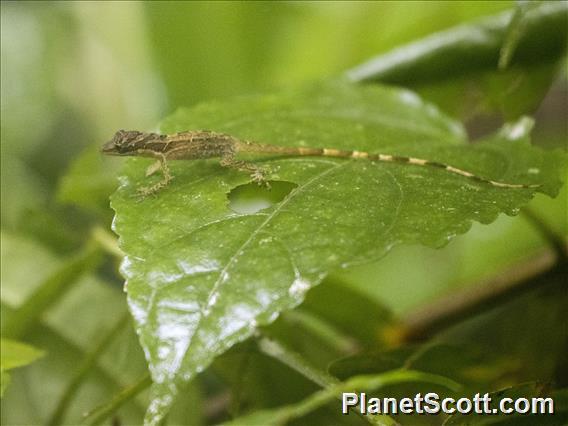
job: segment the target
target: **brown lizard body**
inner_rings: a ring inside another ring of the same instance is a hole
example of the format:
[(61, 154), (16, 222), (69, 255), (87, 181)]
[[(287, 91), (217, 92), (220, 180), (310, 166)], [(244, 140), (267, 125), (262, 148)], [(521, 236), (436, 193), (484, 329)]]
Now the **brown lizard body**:
[(197, 159), (220, 158), (220, 165), (251, 173), (252, 180), (260, 184), (267, 184), (265, 178), (266, 170), (253, 163), (235, 159), (238, 153), (268, 154), (298, 156), (310, 156), (331, 157), (351, 159), (364, 159), (383, 162), (400, 163), (438, 168), (480, 182), (503, 188), (535, 188), (541, 185), (512, 184), (495, 181), (480, 177), (470, 172), (442, 163), (417, 158), (359, 151), (352, 151), (329, 148), (285, 147), (240, 140), (229, 135), (204, 130), (198, 131), (189, 131), (166, 135), (133, 131), (119, 130), (110, 141), (103, 146), (102, 152), (109, 155), (128, 156), (139, 156), (156, 158), (158, 162), (147, 169), (147, 176), (160, 169), (165, 179), (150, 187), (142, 189), (142, 193), (146, 195), (154, 193), (167, 185), (172, 178), (167, 162), (169, 160), (188, 160)]

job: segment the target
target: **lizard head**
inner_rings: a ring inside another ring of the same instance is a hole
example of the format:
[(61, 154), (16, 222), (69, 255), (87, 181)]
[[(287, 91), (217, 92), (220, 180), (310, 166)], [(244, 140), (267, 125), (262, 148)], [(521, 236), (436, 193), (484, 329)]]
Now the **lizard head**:
[(141, 145), (144, 141), (146, 134), (138, 131), (133, 131), (119, 130), (114, 135), (111, 140), (104, 144), (102, 148), (102, 153), (110, 155), (117, 155), (119, 156), (132, 155), (136, 153), (137, 149), (141, 148)]

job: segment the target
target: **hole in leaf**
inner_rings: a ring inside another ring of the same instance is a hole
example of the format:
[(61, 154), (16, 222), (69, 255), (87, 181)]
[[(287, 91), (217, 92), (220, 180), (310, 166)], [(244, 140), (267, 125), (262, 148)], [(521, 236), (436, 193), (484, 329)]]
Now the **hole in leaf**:
[(271, 187), (269, 190), (264, 186), (260, 186), (255, 183), (250, 183), (238, 186), (231, 190), (228, 195), (229, 207), (234, 211), (238, 213), (251, 214), (270, 207), (284, 199), (298, 185), (294, 183), (285, 181), (269, 181)]

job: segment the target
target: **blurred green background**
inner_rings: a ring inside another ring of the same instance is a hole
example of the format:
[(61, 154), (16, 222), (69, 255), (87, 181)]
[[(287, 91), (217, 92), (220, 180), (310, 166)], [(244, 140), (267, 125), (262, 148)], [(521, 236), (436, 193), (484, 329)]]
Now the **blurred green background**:
[[(97, 149), (118, 129), (156, 130), (160, 120), (181, 106), (189, 106), (200, 101), (271, 90), (338, 75), (376, 55), (436, 31), (514, 7), (513, 1), (435, 2), (85, 2), (1, 2), (1, 193), (3, 306), (16, 306), (63, 259), (74, 254), (88, 239), (93, 226), (109, 229), (112, 217), (107, 198), (116, 186), (121, 162), (101, 157)], [(380, 262), (339, 272), (334, 278), (399, 315), (486, 276), (547, 247), (540, 233), (524, 217), (501, 217), (491, 226), (475, 225), (467, 235), (458, 237), (442, 251), (416, 247), (399, 248)], [(92, 277), (101, 286), (105, 307), (92, 308), (88, 288), (55, 314), (51, 326), (80, 347), (88, 346), (89, 329), (93, 334), (113, 309), (124, 310), (125, 302), (115, 264), (110, 261)], [(567, 84), (564, 70), (536, 112), (536, 143), (549, 147), (566, 144)], [(557, 233), (567, 236), (566, 188), (556, 201), (539, 195), (531, 205)], [(526, 324), (527, 336), (512, 335), (519, 345), (529, 346), (540, 332)], [(486, 115), (472, 124), (471, 133), (481, 133), (488, 122), (499, 121), (499, 116)], [(563, 339), (524, 357), (536, 363), (543, 352), (554, 352)], [(69, 317), (81, 324), (82, 332), (70, 332)], [(502, 337), (511, 331), (502, 330), (495, 337), (504, 347), (511, 342)], [(537, 312), (549, 310), (549, 300), (533, 305)], [(39, 408), (34, 419), (41, 419), (50, 408)], [(41, 347), (42, 338), (27, 339)], [(65, 355), (72, 359), (81, 355), (72, 351)], [(517, 315), (527, 310), (520, 304)]]

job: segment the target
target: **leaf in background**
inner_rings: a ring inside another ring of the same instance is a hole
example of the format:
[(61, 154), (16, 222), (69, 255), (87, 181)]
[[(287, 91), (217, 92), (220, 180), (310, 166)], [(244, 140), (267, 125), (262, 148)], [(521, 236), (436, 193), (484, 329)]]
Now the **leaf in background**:
[[(447, 78), (443, 70), (452, 70), (453, 77), (496, 68), (498, 63), (499, 57), (514, 11), (509, 10), (501, 14), (485, 18), (479, 21), (458, 26), (442, 32), (435, 33), (416, 42), (402, 46), (386, 54), (378, 56), (348, 72), (349, 78), (354, 81), (363, 82), (385, 82), (403, 85), (410, 83), (435, 81)], [(524, 16), (524, 25), (513, 56), (512, 64), (533, 65), (558, 61), (565, 53), (568, 16), (568, 6), (561, 2), (541, 2)]]
[[(496, 114), (505, 120), (514, 120), (525, 114), (533, 114), (547, 93), (557, 73), (559, 67), (555, 64), (538, 64), (528, 67), (515, 66), (502, 71), (492, 70), (464, 76), (453, 77), (449, 75), (446, 80), (411, 86), (415, 90), (426, 99), (434, 103), (444, 111), (474, 127), (488, 126), (482, 120), (474, 121), (480, 116), (488, 121), (486, 116)], [(489, 123), (493, 125), (496, 119)]]
[[(554, 402), (554, 409), (553, 413), (548, 412), (544, 414), (536, 414), (529, 412), (523, 414), (512, 412), (509, 414), (500, 413), (495, 415), (479, 414), (472, 413), (468, 414), (454, 414), (445, 421), (443, 426), (475, 426), (488, 425), (511, 426), (529, 426), (537, 424), (540, 426), (564, 426), (568, 420), (568, 393), (566, 389), (557, 390), (551, 393), (546, 391), (544, 386), (534, 383), (527, 383), (521, 385), (515, 386), (495, 392), (489, 394), (491, 398), (491, 408), (496, 409), (499, 403), (497, 402), (505, 398), (510, 398), (513, 400), (520, 398), (528, 398), (530, 404), (532, 398), (551, 398)], [(541, 405), (537, 405), (537, 409), (549, 410), (549, 403), (545, 402)], [(514, 404), (508, 404), (505, 408), (513, 408)], [(524, 404), (519, 406), (524, 409)]]
[(59, 183), (57, 194), (58, 201), (62, 203), (73, 204), (96, 213), (105, 218), (108, 214), (108, 195), (116, 187), (114, 171), (108, 167), (110, 162), (106, 161), (103, 165), (102, 155), (98, 146), (91, 145), (72, 163), (70, 169), (62, 178)]
[[(131, 158), (111, 203), (116, 212), (115, 228), (126, 256), (122, 269), (128, 285), (128, 300), (154, 381), (154, 395), (146, 421), (154, 425), (167, 411), (181, 385), (208, 366), (214, 357), (251, 335), (258, 325), (271, 323), (280, 313), (301, 303), (307, 290), (320, 282), (331, 270), (379, 258), (396, 244), (424, 244), (439, 248), (456, 235), (468, 231), (473, 220), (489, 224), (500, 213), (514, 214), (534, 196), (534, 191), (496, 188), (436, 169), (406, 165), (307, 157), (264, 159), (274, 172), (272, 177), (299, 185), (280, 203), (254, 214), (238, 214), (228, 208), (227, 191), (250, 180), (245, 174), (222, 169), (216, 161), (172, 162), (173, 183), (155, 197), (136, 203), (136, 188), (160, 177), (144, 179), (145, 160)], [(323, 84), (314, 87), (277, 94), (200, 105), (192, 109), (182, 109), (163, 123), (164, 133), (205, 128), (264, 143), (342, 148), (413, 156), (444, 162), (489, 178), (512, 183), (541, 183), (543, 192), (555, 196), (560, 185), (559, 175), (564, 159), (561, 154), (539, 150), (528, 145), (526, 119), (488, 140), (473, 146), (465, 146), (462, 128), (408, 91), (382, 87), (361, 87), (343, 84)]]
[(3, 396), (5, 389), (8, 385), (10, 380), (10, 375), (6, 372), (11, 369), (28, 365), (44, 355), (44, 352), (29, 345), (16, 341), (8, 339), (0, 339), (0, 348), (1, 352), (0, 357), (0, 371), (1, 377), (0, 392), (0, 396)]
[[(566, 292), (566, 273), (547, 277), (542, 286), (536, 288), (501, 305), (499, 309), (492, 310), (448, 329), (438, 338), (453, 342), (469, 343), (474, 342), (479, 351), (492, 354), (502, 359), (509, 359), (508, 365), (500, 369), (503, 376), (494, 382), (490, 377), (485, 377), (486, 383), (490, 383), (497, 389), (513, 384), (529, 381), (540, 380), (560, 386), (566, 384), (566, 356), (568, 345), (568, 318), (565, 314), (568, 310), (568, 292)], [(414, 368), (425, 368), (421, 365)]]
[[(337, 330), (337, 334), (343, 338), (334, 337), (329, 339), (337, 347), (341, 342), (348, 352), (352, 352), (355, 348), (366, 347), (379, 347), (384, 343), (381, 339), (382, 330), (392, 325), (394, 321), (393, 315), (386, 307), (339, 280), (327, 277), (323, 285), (313, 288), (307, 295), (302, 307), (294, 312), (302, 314), (304, 312)], [(294, 325), (294, 316), (287, 315), (285, 318), (292, 326), (285, 334), (280, 336), (280, 340), (290, 339), (294, 340), (298, 334), (298, 327)], [(300, 347), (311, 346), (314, 340), (312, 336), (310, 345), (305, 344), (298, 348), (298, 352), (305, 354), (305, 349), (300, 351)], [(323, 365), (319, 363), (315, 365)]]
[(420, 346), (406, 346), (386, 351), (365, 352), (337, 360), (329, 366), (329, 372), (343, 381), (354, 375), (375, 374), (397, 368), (409, 368), (427, 373), (444, 375), (457, 381), (464, 387), (461, 391), (463, 395), (471, 390), (483, 388), (489, 383), (494, 383), (510, 372), (520, 368), (520, 363), (504, 355), (491, 353), (485, 348), (480, 348), (473, 344), (460, 344), (456, 345), (444, 344), (427, 344)]
[[(497, 112), (508, 121), (533, 112), (547, 92), (558, 70), (558, 64), (565, 55), (568, 17), (566, 2), (535, 2), (520, 7), (515, 11), (509, 11), (433, 34), (380, 55), (348, 71), (347, 75), (352, 81), (393, 83), (412, 88), (450, 114), (463, 120), (479, 114)], [(506, 52), (508, 69), (498, 67), (501, 53)]]
[[(392, 370), (380, 374), (355, 376), (342, 383), (335, 384), (313, 394), (304, 400), (294, 404), (271, 410), (264, 410), (255, 412), (250, 415), (239, 418), (226, 424), (232, 426), (271, 425), (280, 425), (301, 417), (322, 406), (335, 400), (344, 392), (365, 391), (369, 392), (390, 385), (408, 382), (421, 382), (433, 384), (456, 390), (461, 385), (445, 377), (411, 370)], [(369, 416), (373, 424), (384, 426), (397, 425), (393, 419), (385, 415), (375, 415)]]
[(540, 2), (532, 0), (516, 2), (516, 6), (509, 23), (499, 55), (498, 69), (503, 69), (507, 68), (513, 56), (519, 42), (523, 34), (524, 27), (526, 23), (526, 15), (529, 10), (538, 6)]

